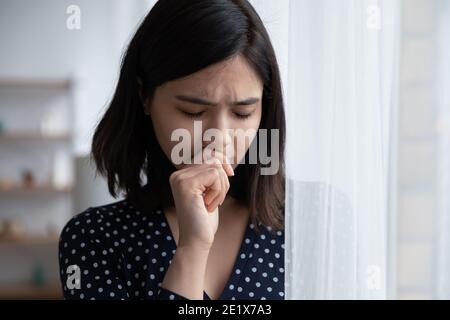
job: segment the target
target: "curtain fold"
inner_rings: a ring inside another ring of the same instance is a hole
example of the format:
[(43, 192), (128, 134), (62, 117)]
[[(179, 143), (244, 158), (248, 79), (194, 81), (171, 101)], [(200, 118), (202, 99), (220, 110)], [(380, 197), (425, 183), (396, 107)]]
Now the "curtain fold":
[[(286, 211), (286, 299), (383, 299), (387, 297), (388, 238), (390, 206), (389, 202), (392, 138), (395, 132), (397, 65), (399, 21), (399, 0), (298, 0), (274, 2), (253, 0), (252, 4), (259, 11), (271, 34), (279, 58), (286, 101), (287, 123), (286, 169), (287, 176)], [(279, 41), (280, 34), (288, 35), (284, 41)]]

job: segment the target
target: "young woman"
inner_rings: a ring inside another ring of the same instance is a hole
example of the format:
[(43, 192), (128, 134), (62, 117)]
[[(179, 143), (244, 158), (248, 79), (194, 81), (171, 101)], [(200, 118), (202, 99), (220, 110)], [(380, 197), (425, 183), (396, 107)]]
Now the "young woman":
[[(130, 43), (122, 62), (120, 76), (114, 96), (95, 132), (92, 144), (92, 154), (99, 172), (106, 176), (110, 193), (116, 198), (118, 191), (124, 191), (124, 200), (96, 207), (90, 207), (73, 217), (65, 226), (60, 236), (59, 254), (61, 280), (65, 299), (284, 299), (284, 157), (285, 122), (278, 65), (267, 31), (254, 9), (246, 0), (159, 0), (143, 21)], [(249, 161), (250, 146), (263, 142), (258, 134), (246, 138), (244, 148), (238, 148), (238, 141), (247, 130), (278, 130), (277, 149), (269, 143), (269, 153), (275, 153), (280, 168), (273, 174), (261, 175), (262, 163)], [(190, 150), (184, 150), (190, 159), (212, 143), (197, 135), (195, 124), (201, 123), (201, 134), (211, 128), (224, 134), (214, 137), (224, 146), (214, 150), (209, 159), (200, 163), (175, 163), (173, 151), (178, 142), (171, 136), (178, 128), (191, 135)], [(234, 150), (231, 156), (225, 150)]]

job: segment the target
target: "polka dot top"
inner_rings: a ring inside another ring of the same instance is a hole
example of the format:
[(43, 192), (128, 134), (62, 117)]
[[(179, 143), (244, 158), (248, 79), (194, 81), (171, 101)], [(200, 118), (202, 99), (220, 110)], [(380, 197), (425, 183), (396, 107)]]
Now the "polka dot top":
[[(187, 298), (161, 287), (166, 272), (176, 251), (176, 244), (162, 208), (146, 213), (138, 210), (125, 199), (107, 205), (89, 208), (71, 218), (62, 230), (59, 240), (59, 255), (60, 277), (65, 299), (154, 299), (182, 300)], [(233, 269), (219, 300), (254, 299), (265, 300), (284, 299), (284, 231), (273, 231), (270, 227), (260, 224), (261, 233), (257, 235), (254, 224), (248, 223), (239, 253), (235, 260)], [(210, 300), (205, 291), (204, 300)]]

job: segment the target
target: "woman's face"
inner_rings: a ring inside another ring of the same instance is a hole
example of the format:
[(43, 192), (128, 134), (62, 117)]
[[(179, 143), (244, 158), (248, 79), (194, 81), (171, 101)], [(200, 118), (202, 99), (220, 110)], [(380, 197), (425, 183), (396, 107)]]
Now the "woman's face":
[[(167, 82), (156, 88), (152, 99), (147, 106), (157, 139), (163, 151), (178, 170), (184, 165), (175, 163), (172, 157), (172, 150), (180, 141), (171, 141), (172, 133), (177, 129), (183, 128), (190, 136), (190, 155), (197, 153), (200, 147), (204, 148), (214, 140), (216, 150), (226, 154), (234, 169), (243, 158), (260, 125), (262, 106), (263, 83), (244, 57), (237, 55), (230, 59), (216, 64), (180, 79)], [(203, 135), (207, 129), (219, 129), (212, 140), (206, 141)], [(194, 135), (194, 121), (201, 121), (201, 135), (198, 128)]]

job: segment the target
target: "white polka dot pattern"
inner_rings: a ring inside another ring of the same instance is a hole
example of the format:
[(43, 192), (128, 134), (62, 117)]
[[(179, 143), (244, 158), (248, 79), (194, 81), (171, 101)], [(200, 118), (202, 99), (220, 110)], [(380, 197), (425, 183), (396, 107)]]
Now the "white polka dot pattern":
[[(161, 287), (164, 276), (176, 251), (176, 245), (162, 209), (157, 209), (152, 212), (141, 212), (126, 200), (122, 200), (107, 205), (89, 208), (73, 217), (62, 230), (59, 241), (59, 253), (60, 275), (65, 299), (157, 299), (178, 300), (187, 299), (182, 296)], [(255, 225), (249, 223), (232, 271), (219, 300), (254, 299), (262, 300), (271, 299), (284, 299), (284, 232), (274, 230), (261, 224), (259, 225), (261, 233), (257, 233)], [(73, 264), (79, 268), (79, 288), (73, 286)], [(210, 299), (204, 291), (204, 299)]]

